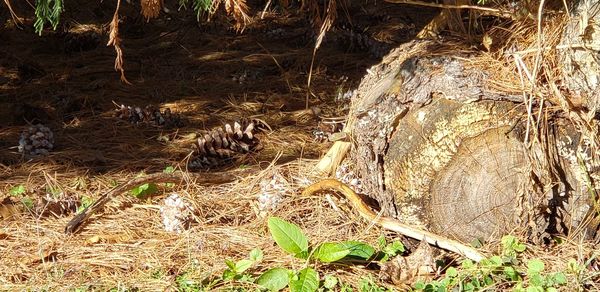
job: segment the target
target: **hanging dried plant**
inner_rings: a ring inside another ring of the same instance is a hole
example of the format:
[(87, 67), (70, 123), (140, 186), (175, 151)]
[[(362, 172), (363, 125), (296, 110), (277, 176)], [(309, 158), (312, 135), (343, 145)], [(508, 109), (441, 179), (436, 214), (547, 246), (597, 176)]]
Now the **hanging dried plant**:
[(249, 14), (249, 8), (245, 0), (224, 0), (225, 9), (228, 14), (233, 16), (236, 22), (234, 26), (237, 31), (242, 31), (250, 20)]
[(121, 45), (121, 40), (119, 36), (119, 29), (118, 25), (119, 21), (119, 16), (118, 12), (120, 8), (121, 0), (117, 0), (117, 5), (111, 22), (109, 26), (110, 28), (109, 36), (109, 40), (106, 46), (114, 46), (117, 55), (115, 61), (115, 70), (120, 72), (121, 76), (121, 81), (125, 83), (130, 85), (131, 83), (127, 80), (125, 76), (125, 72), (123, 66), (123, 51)]
[(158, 17), (163, 5), (163, 1), (161, 0), (141, 0), (141, 12), (142, 14), (146, 19), (148, 21), (151, 19)]

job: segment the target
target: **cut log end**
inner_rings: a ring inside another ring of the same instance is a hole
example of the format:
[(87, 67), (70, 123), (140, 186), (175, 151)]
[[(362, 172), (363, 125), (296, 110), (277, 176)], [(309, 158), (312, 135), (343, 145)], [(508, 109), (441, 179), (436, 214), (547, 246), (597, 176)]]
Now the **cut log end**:
[(476, 239), (486, 240), (495, 235), (506, 234), (519, 225), (518, 199), (528, 182), (527, 167), (529, 163), (522, 143), (506, 135), (508, 127), (489, 130), (475, 137), (469, 138), (462, 142), (459, 149), (450, 162), (440, 171), (431, 184), (430, 197), (427, 205), (427, 212), (430, 217), (430, 229), (437, 231), (465, 242), (470, 242)]

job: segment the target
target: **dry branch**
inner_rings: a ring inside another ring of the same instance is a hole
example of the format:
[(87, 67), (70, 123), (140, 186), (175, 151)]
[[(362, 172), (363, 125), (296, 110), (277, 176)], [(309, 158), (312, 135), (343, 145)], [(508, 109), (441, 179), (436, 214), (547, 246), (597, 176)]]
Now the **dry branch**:
[(335, 179), (325, 179), (310, 186), (303, 191), (302, 196), (309, 196), (319, 191), (330, 190), (335, 190), (345, 195), (353, 206), (364, 219), (380, 226), (384, 228), (418, 240), (425, 241), (432, 245), (451, 251), (464, 256), (474, 261), (478, 262), (485, 258), (483, 255), (476, 250), (465, 245), (457, 241), (446, 238), (436, 234), (431, 233), (427, 231), (416, 229), (408, 225), (402, 223), (394, 219), (386, 217), (382, 217), (377, 214), (349, 187), (345, 184)]

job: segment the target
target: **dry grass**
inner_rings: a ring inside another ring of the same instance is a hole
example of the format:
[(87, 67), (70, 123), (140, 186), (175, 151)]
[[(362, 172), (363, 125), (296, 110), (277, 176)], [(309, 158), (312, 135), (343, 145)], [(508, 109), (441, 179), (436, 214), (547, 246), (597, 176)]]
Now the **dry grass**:
[[(219, 276), (225, 267), (224, 259), (240, 259), (257, 246), (265, 252), (265, 260), (251, 271), (258, 273), (274, 266), (301, 268), (304, 263), (291, 257), (275, 246), (266, 229), (266, 217), (257, 211), (257, 198), (260, 194), (260, 182), (279, 172), (288, 181), (281, 206), (271, 213), (300, 225), (312, 242), (358, 240), (376, 245), (376, 238), (383, 234), (391, 238), (397, 237), (364, 221), (339, 198), (334, 199), (337, 209), (324, 197), (301, 198), (297, 196), (308, 183), (319, 179), (308, 175), (315, 162), (304, 157), (316, 158), (325, 151), (328, 145), (313, 143), (310, 133), (315, 121), (299, 119), (297, 114), (304, 107), (306, 72), (310, 64), (312, 48), (288, 48), (279, 41), (271, 41), (268, 54), (253, 38), (265, 38), (261, 32), (250, 37), (227, 35), (225, 30), (218, 32), (222, 39), (208, 33), (187, 33), (188, 27), (178, 27), (176, 35), (165, 36), (155, 27), (142, 39), (128, 39), (121, 34), (127, 45), (127, 59), (142, 60), (148, 56), (160, 56), (145, 63), (147, 68), (128, 61), (128, 78), (135, 86), (123, 87), (118, 80), (110, 81), (113, 54), (110, 49), (99, 48), (92, 54), (84, 52), (70, 59), (52, 59), (52, 52), (43, 54), (40, 63), (46, 68), (65, 66), (65, 70), (23, 86), (1, 88), (0, 96), (21, 97), (30, 101), (59, 93), (89, 101), (81, 110), (69, 112), (73, 119), (55, 121), (58, 148), (49, 158), (23, 162), (13, 150), (0, 153), (0, 192), (6, 195), (12, 186), (24, 185), (32, 198), (44, 196), (48, 187), (62, 190), (65, 197), (94, 199), (117, 183), (133, 178), (140, 172), (158, 172), (168, 165), (184, 167), (194, 132), (242, 117), (257, 117), (265, 120), (276, 130), (261, 137), (264, 150), (239, 162), (255, 166), (260, 171), (229, 184), (217, 185), (179, 184), (143, 201), (124, 195), (111, 202), (76, 235), (64, 235), (63, 230), (73, 213), (40, 216), (21, 210), (8, 219), (2, 219), (0, 235), (0, 290), (65, 290), (83, 287), (101, 290), (133, 288), (145, 291), (177, 290), (177, 276), (203, 282)], [(488, 33), (503, 41), (507, 31), (519, 32), (511, 36), (532, 36), (497, 44), (502, 48), (473, 58), (472, 65), (493, 73), (489, 86), (502, 92), (519, 93), (530, 90), (536, 98), (554, 101), (553, 113), (565, 109), (558, 98), (538, 80), (552, 80), (556, 61), (552, 51), (543, 51), (538, 79), (524, 86), (519, 78), (514, 60), (503, 55), (509, 43), (520, 43), (519, 52), (537, 47), (536, 28), (529, 22), (515, 24), (509, 29), (500, 25)], [(312, 74), (311, 92), (317, 96), (312, 101), (329, 99), (336, 88), (331, 87), (331, 78), (352, 73), (354, 82), (358, 80), (370, 62), (360, 54), (345, 55), (328, 47), (322, 47)], [(188, 117), (189, 126), (177, 132), (147, 127), (135, 127), (111, 118), (112, 100), (133, 105), (160, 103)], [(568, 260), (573, 259), (582, 264), (598, 255), (593, 244), (566, 239), (564, 244), (547, 247), (528, 246), (525, 258), (542, 258), (552, 271), (565, 271)], [(193, 205), (195, 220), (190, 229), (180, 234), (163, 231), (159, 209), (162, 199), (172, 192), (177, 192)], [(356, 286), (362, 277), (378, 277), (378, 271), (361, 266), (328, 265), (319, 267), (321, 274), (335, 274), (344, 282)], [(266, 73), (267, 87), (260, 80), (241, 85), (231, 83), (231, 75), (245, 69), (254, 70), (268, 66), (274, 73)], [(17, 140), (21, 127), (11, 126), (0, 130), (0, 140), (4, 146)], [(598, 272), (584, 271), (580, 279), (572, 278), (565, 291), (580, 290), (587, 277), (598, 281)], [(552, 21), (545, 31), (548, 45), (555, 45), (560, 32), (561, 21)], [(536, 54), (522, 54), (524, 65), (533, 69)], [(493, 242), (485, 247), (488, 254), (499, 253), (499, 242)], [(168, 143), (159, 142), (155, 138), (167, 134), (175, 139)], [(281, 68), (273, 59), (280, 63), (291, 63), (282, 74)], [(18, 52), (18, 43), (10, 54), (23, 58)], [(88, 65), (81, 69), (75, 63), (85, 61)], [(3, 76), (14, 76), (16, 72), (7, 70)], [(538, 116), (532, 116), (533, 121), (546, 121)], [(589, 289), (600, 289), (595, 283)]]

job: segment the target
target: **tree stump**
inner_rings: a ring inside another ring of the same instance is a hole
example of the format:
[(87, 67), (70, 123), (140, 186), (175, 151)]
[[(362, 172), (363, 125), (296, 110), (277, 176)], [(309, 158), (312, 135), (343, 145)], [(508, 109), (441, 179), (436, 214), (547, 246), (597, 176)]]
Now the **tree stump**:
[(558, 123), (553, 123), (547, 137), (547, 149), (557, 149), (556, 141), (572, 141), (561, 145), (562, 149), (548, 154), (546, 148), (528, 147), (523, 143), (527, 110), (521, 105), (522, 97), (498, 92), (487, 88), (488, 73), (464, 65), (470, 56), (424, 55), (420, 52), (439, 52), (434, 43), (425, 41), (413, 41), (394, 50), (379, 64), (369, 69), (354, 97), (350, 118), (353, 146), (349, 158), (362, 182), (364, 193), (377, 201), (384, 215), (393, 216), (406, 223), (466, 242), (476, 239), (485, 240), (503, 235), (516, 229), (527, 231), (530, 236), (539, 239), (559, 230), (566, 233), (582, 221), (589, 207), (586, 182), (579, 179), (571, 162), (579, 144), (575, 131), (560, 131)]

